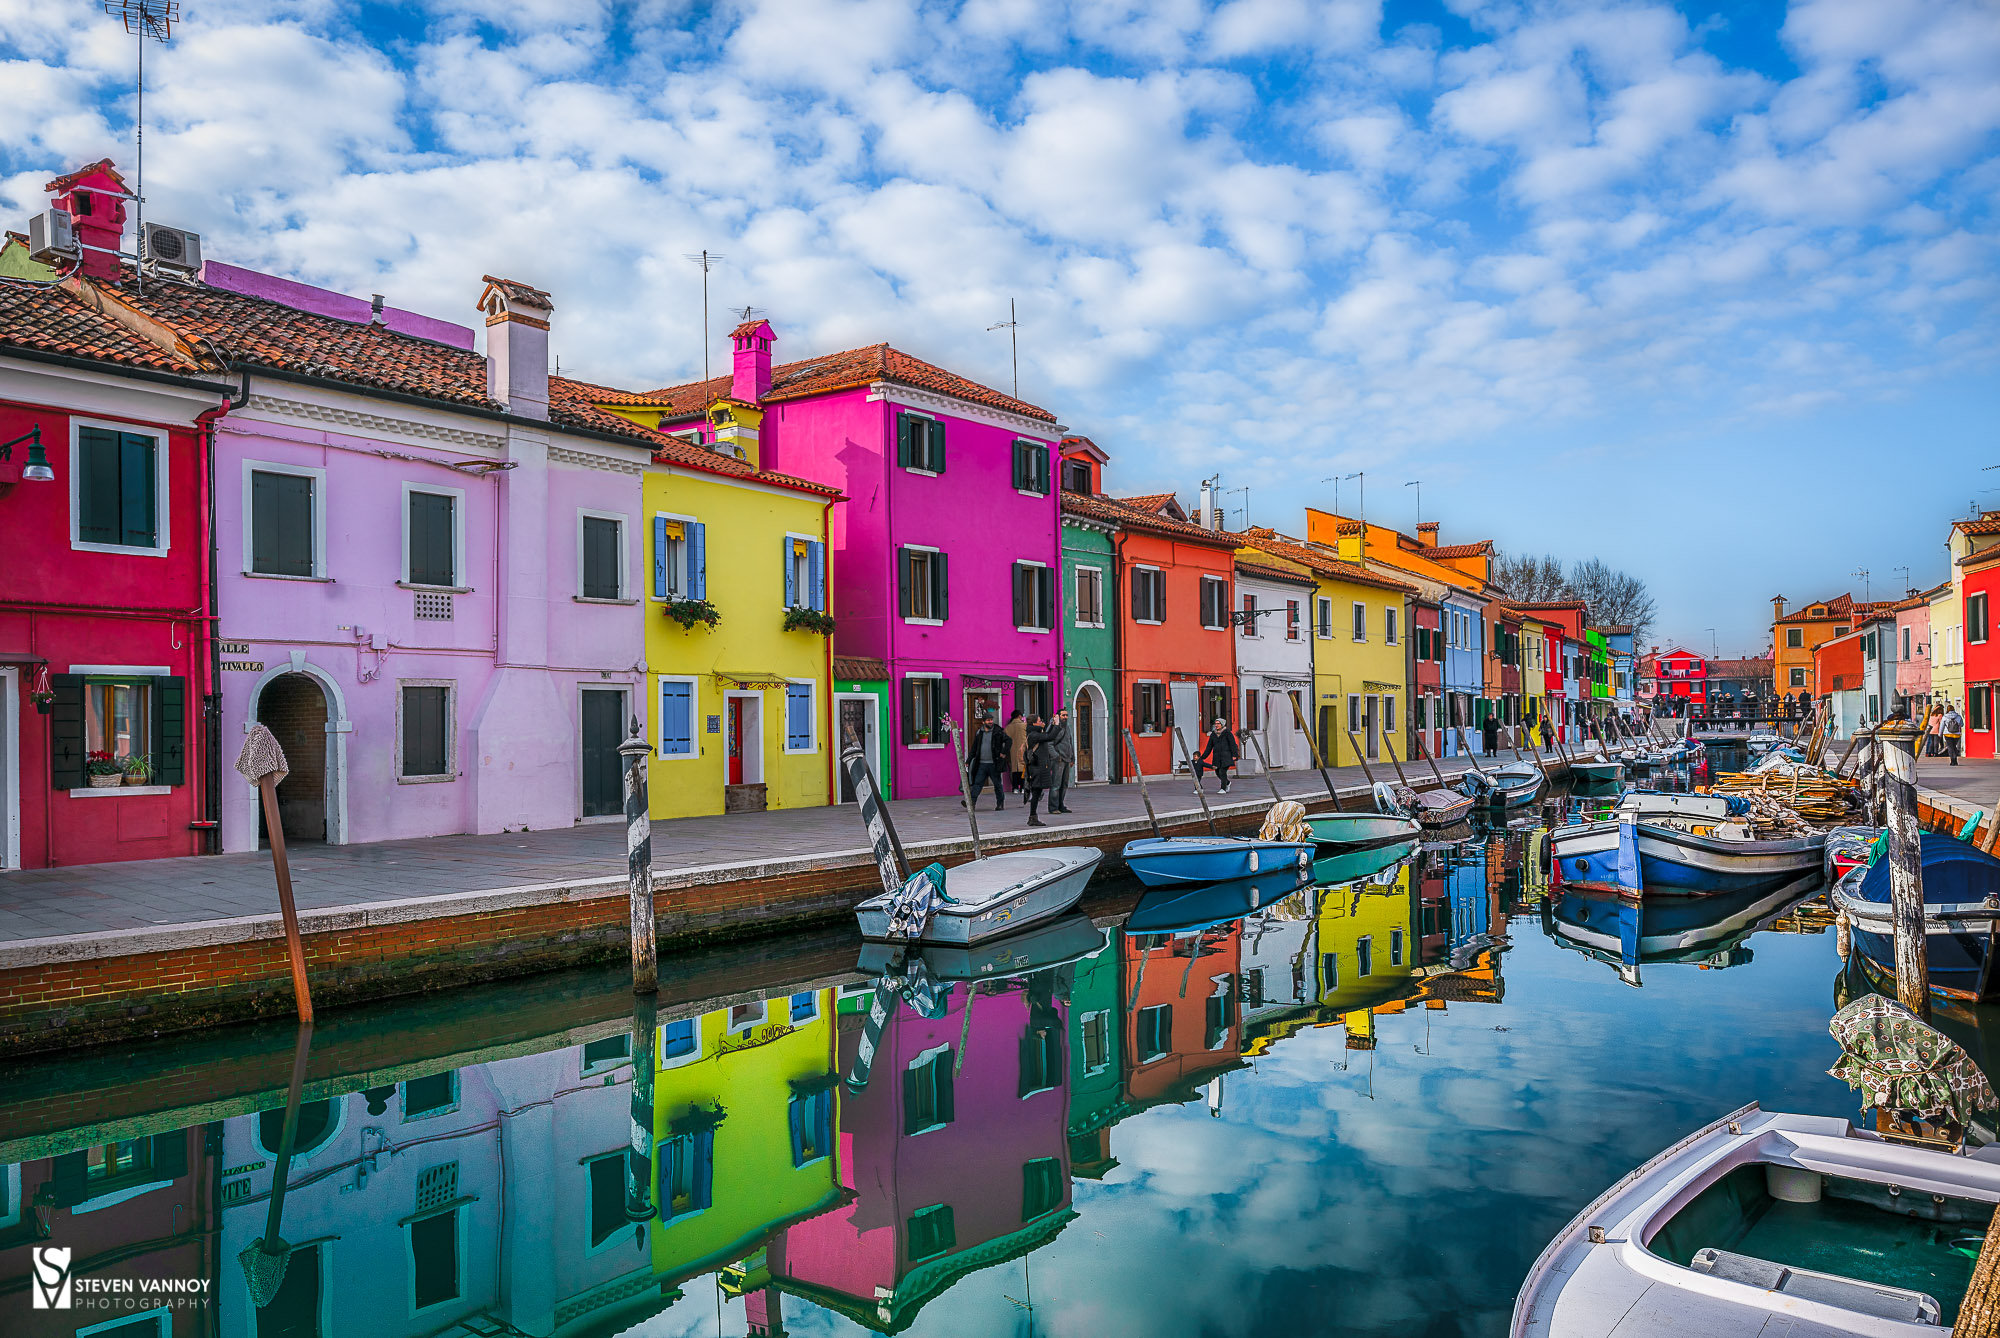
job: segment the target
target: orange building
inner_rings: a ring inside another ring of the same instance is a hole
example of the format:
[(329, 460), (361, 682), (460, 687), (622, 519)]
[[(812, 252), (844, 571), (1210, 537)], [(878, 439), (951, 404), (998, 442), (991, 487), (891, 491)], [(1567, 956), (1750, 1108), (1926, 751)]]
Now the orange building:
[(1126, 1098), (1135, 1106), (1194, 1100), (1197, 1090), (1242, 1064), (1242, 1032), (1238, 998), (1242, 921), (1190, 933), (1127, 935), (1119, 940), (1123, 962), (1123, 997), (1132, 1001), (1125, 1020)]
[(1870, 616), (1895, 608), (1896, 601), (1867, 602), (1854, 600), (1850, 594), (1844, 593), (1787, 612), (1785, 595), (1773, 596), (1773, 643), (1774, 649), (1773, 692), (1782, 697), (1792, 697), (1802, 691), (1814, 699), (1834, 689), (1816, 676), (1813, 653), (1824, 642), (1844, 636)]

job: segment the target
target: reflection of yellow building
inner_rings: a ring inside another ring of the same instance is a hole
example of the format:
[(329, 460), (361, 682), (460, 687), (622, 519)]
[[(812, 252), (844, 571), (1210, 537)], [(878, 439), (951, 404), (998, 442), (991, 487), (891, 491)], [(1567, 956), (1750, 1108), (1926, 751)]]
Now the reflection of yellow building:
[(1319, 889), (1311, 939), (1314, 1002), (1290, 1013), (1267, 1019), (1254, 1032), (1246, 1031), (1244, 1052), (1247, 1057), (1265, 1053), (1274, 1043), (1305, 1028), (1339, 1024), (1346, 1028), (1349, 1049), (1374, 1048), (1374, 1013), (1401, 1013), (1416, 988), (1417, 963), (1411, 878), (1415, 863), (1406, 861), (1397, 867), (1393, 883), (1358, 882)]
[(654, 1103), (654, 1202), (658, 1211), (649, 1243), (654, 1271), (670, 1280), (690, 1276), (750, 1255), (772, 1230), (834, 1207), (843, 1195), (836, 1140), (838, 1101), (831, 988), (755, 1001), (660, 1025)]

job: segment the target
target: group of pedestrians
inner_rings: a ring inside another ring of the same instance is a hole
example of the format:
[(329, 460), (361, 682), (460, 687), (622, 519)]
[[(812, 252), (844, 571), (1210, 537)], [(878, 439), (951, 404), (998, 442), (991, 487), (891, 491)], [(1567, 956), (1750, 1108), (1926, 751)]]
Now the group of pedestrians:
[(1028, 806), (1028, 827), (1041, 827), (1040, 810), (1045, 796), (1050, 814), (1067, 814), (1066, 793), (1075, 760), (1075, 746), (1068, 727), (1068, 710), (1057, 710), (1049, 721), (1016, 708), (1004, 727), (981, 714), (968, 741), (964, 764), (970, 777), (969, 794), (975, 804), (990, 781), (997, 811), (1005, 809), (1005, 786), (1010, 784), (1017, 795), (1025, 793)]

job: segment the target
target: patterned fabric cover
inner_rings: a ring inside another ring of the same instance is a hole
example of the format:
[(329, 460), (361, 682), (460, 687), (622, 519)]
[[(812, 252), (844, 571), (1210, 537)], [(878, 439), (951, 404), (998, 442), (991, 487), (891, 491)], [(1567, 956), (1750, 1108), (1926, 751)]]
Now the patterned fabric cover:
[(1832, 1018), (1829, 1029), (1845, 1053), (1829, 1072), (1862, 1093), (1863, 1110), (1878, 1107), (1966, 1124), (1974, 1111), (1994, 1106), (1997, 1098), (1983, 1073), (1962, 1048), (1893, 1000), (1872, 993), (1853, 1001)]
[(1280, 801), (1273, 804), (1267, 813), (1258, 832), (1259, 840), (1303, 843), (1313, 840), (1311, 830), (1306, 821), (1306, 811), (1302, 803), (1294, 801)]

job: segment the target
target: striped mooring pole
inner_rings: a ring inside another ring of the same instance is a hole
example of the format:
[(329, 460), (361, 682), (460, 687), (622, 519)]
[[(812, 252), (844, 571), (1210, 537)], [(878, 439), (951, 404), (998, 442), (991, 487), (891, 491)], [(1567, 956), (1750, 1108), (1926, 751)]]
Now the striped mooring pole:
[(1922, 1021), (1930, 1018), (1927, 945), (1921, 854), (1921, 836), (1915, 780), (1915, 744), (1920, 731), (1906, 719), (1886, 723), (1877, 732), (1887, 813), (1894, 948), (1898, 1001)]
[(636, 996), (630, 1046), (633, 1068), (630, 1098), (631, 1123), (626, 1162), (626, 1215), (631, 1222), (646, 1221), (656, 1214), (650, 1197), (653, 1177), (654, 1078), (657, 1029), (657, 999), (652, 993), (642, 993)]
[(631, 721), (631, 734), (618, 750), (625, 759), (624, 793), (627, 839), (633, 987), (635, 994), (652, 995), (658, 991), (658, 973), (646, 767), (651, 750), (636, 716)]

